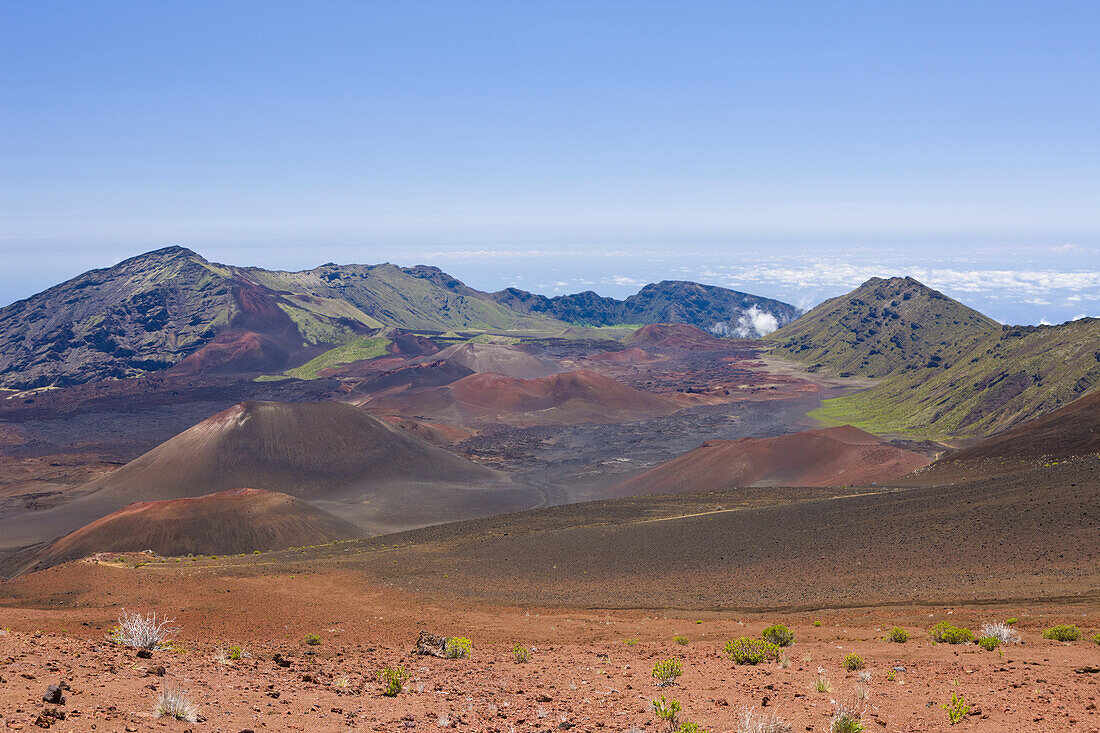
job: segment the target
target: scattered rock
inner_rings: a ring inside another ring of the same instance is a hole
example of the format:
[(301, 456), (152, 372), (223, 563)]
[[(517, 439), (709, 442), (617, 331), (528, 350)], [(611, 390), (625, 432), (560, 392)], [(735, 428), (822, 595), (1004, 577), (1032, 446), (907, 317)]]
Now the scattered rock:
[(445, 653), (446, 637), (421, 631), (419, 634), (413, 652), (417, 654), (433, 656), (441, 658), (445, 658)]
[(47, 703), (54, 704), (65, 704), (65, 698), (60, 686), (51, 684), (43, 695), (42, 700)]

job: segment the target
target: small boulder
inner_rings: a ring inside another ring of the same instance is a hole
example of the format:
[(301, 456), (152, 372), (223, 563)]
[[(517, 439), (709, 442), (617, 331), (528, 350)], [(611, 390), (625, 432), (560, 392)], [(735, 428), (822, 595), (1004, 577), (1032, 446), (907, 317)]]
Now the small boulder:
[(61, 686), (51, 684), (48, 687), (42, 698), (44, 702), (52, 704), (65, 704), (65, 699)]

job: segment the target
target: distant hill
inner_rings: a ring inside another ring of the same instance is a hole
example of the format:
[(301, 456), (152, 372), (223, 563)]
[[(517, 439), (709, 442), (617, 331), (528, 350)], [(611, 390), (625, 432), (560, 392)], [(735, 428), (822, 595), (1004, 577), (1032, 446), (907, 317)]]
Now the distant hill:
[(490, 294), (475, 290), (434, 266), (326, 265), (296, 273), (216, 264), (183, 247), (167, 247), (125, 260), (110, 268), (93, 270), (0, 310), (0, 388), (27, 389), (137, 376), (179, 365), (176, 373), (188, 375), (280, 372), (322, 355), (310, 375), (348, 362), (321, 353), (355, 339), (387, 333), (395, 328), (422, 332), (485, 331), (498, 333), (567, 334), (574, 324), (675, 322), (694, 323), (717, 333), (756, 336), (799, 315), (797, 309), (780, 302), (695, 283), (667, 282), (649, 286), (623, 303), (591, 294), (574, 295), (569, 303), (513, 290)]
[(827, 401), (818, 415), (829, 423), (851, 422), (876, 432), (893, 432), (939, 436), (985, 436), (1000, 432), (1069, 404), (1100, 387), (1100, 319), (1083, 319), (1055, 326), (1006, 326), (987, 336), (946, 368), (917, 370), (893, 376), (869, 390)]
[(623, 300), (600, 296), (591, 291), (569, 295), (550, 297), (534, 294), (515, 288), (509, 288), (490, 295), (494, 300), (515, 310), (527, 313), (547, 315), (560, 320), (595, 326), (666, 323), (689, 324), (720, 336), (759, 337), (798, 318), (801, 312), (798, 308), (783, 302), (714, 286), (684, 281), (663, 281), (645, 286), (638, 293)]
[(872, 278), (850, 293), (825, 301), (797, 320), (764, 337), (775, 345), (772, 353), (809, 364), (813, 370), (822, 369), (839, 374), (884, 377), (904, 371), (950, 367), (983, 340), (1000, 331), (1000, 324), (909, 277), (895, 277), (890, 279)]
[(443, 386), (422, 388), (383, 396), (367, 402), (365, 406), (380, 413), (428, 417), (462, 424), (470, 420), (488, 419), (495, 421), (546, 424), (614, 423), (645, 419), (673, 414), (684, 407), (673, 399), (640, 391), (592, 371), (582, 369), (530, 379), (518, 379), (492, 373), (475, 373)]
[(83, 383), (92, 380), (130, 377), (170, 367), (192, 356), (181, 368), (183, 374), (281, 370), (297, 350), (319, 344), (340, 345), (356, 335), (369, 334), (385, 327), (445, 331), (454, 329), (561, 332), (568, 326), (545, 315), (515, 312), (432, 267), (401, 268), (393, 265), (327, 265), (296, 273), (214, 264), (184, 247), (169, 247), (128, 259), (110, 268), (93, 270), (0, 310), (0, 387), (25, 388)]
[(800, 432), (762, 439), (714, 440), (617, 485), (610, 490), (610, 496), (630, 496), (647, 494), (707, 491), (749, 486), (824, 486), (867, 485), (897, 478), (929, 464), (929, 458), (885, 443), (882, 439), (849, 426)]
[(775, 345), (772, 353), (809, 364), (811, 370), (883, 378), (882, 382), (867, 390), (828, 401), (814, 415), (829, 425), (852, 424), (877, 433), (922, 434), (936, 436), (988, 436), (1068, 404), (1100, 386), (1100, 320), (1083, 319), (1056, 326), (1004, 326), (910, 278), (872, 279), (850, 293), (824, 302), (795, 322), (764, 338)]
[(134, 503), (95, 521), (47, 545), (36, 553), (20, 572), (51, 566), (97, 553), (151, 550), (162, 556), (194, 554), (235, 554), (327, 543), (363, 536), (364, 532), (354, 525), (286, 494), (254, 489), (234, 489), (194, 498)]

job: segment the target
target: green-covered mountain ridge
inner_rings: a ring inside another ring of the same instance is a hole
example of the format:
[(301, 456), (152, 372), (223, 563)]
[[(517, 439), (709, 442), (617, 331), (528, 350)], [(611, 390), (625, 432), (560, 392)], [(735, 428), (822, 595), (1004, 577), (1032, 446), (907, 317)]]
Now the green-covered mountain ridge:
[(1100, 386), (1100, 320), (1083, 319), (1055, 326), (1003, 326), (910, 278), (873, 279), (850, 293), (819, 305), (800, 319), (767, 337), (775, 346), (772, 352), (829, 372), (880, 378), (881, 382), (867, 390), (826, 402), (814, 415), (828, 424), (852, 424), (879, 433), (921, 434), (940, 437), (991, 435), (1070, 403)]

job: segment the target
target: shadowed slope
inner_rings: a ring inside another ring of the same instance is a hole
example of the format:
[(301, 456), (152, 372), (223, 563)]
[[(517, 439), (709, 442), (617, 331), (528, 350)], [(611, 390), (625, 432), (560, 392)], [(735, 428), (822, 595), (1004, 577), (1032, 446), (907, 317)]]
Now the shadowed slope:
[(327, 543), (362, 536), (363, 532), (358, 527), (286, 494), (254, 489), (233, 489), (199, 497), (130, 504), (55, 541), (33, 559), (33, 568), (47, 567), (100, 552), (117, 552), (151, 550), (160, 555), (213, 554), (233, 554)]
[(701, 491), (747, 486), (827, 486), (864, 485), (890, 480), (909, 473), (928, 464), (928, 458), (884, 443), (881, 439), (850, 426), (802, 432), (762, 439), (749, 438), (730, 441), (708, 441), (698, 448), (613, 487), (610, 495), (623, 496), (659, 493)]

